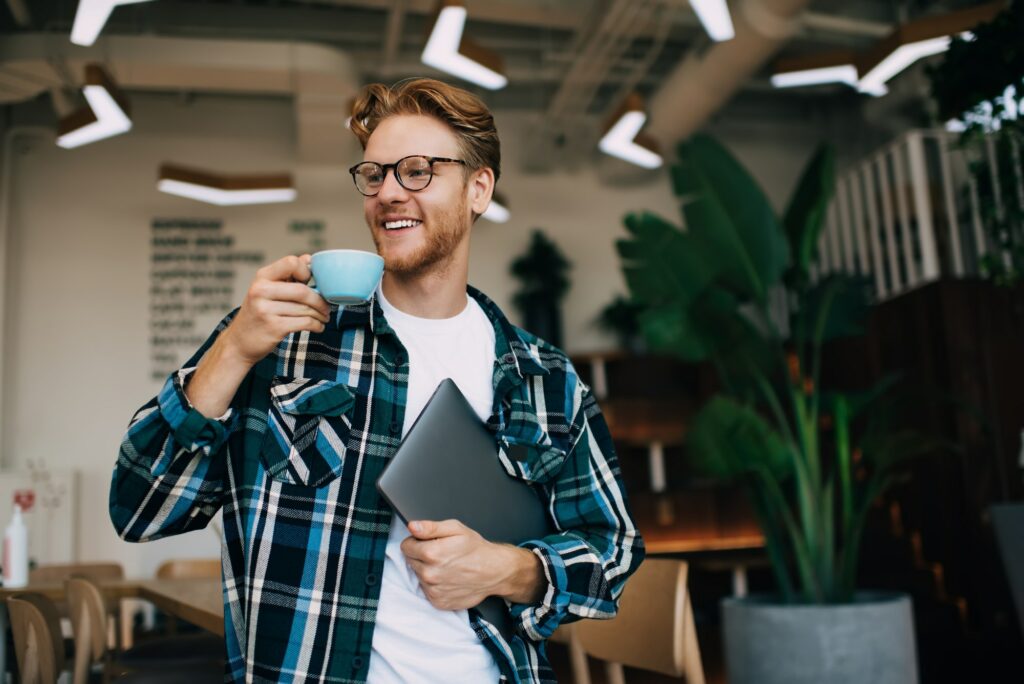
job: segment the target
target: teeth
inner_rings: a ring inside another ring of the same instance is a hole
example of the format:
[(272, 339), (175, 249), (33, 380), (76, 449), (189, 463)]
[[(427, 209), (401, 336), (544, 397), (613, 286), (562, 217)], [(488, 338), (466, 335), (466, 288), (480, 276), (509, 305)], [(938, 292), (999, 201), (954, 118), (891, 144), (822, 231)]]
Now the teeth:
[(411, 227), (415, 226), (421, 223), (421, 221), (415, 220), (402, 220), (398, 221), (389, 221), (384, 223), (386, 230), (392, 230)]

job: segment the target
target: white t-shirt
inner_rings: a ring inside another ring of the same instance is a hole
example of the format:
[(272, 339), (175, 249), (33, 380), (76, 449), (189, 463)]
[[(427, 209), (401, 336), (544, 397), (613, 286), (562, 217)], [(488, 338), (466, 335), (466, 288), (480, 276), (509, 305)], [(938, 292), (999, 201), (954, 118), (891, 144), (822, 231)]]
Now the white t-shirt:
[[(445, 611), (434, 608), (425, 597), (415, 573), (406, 562), (399, 545), (409, 534), (399, 517), (394, 515), (387, 546), (369, 668), (368, 684), (426, 684), (460, 682), (498, 682), (500, 674), (499, 668), (471, 627), (467, 610)], [(403, 430), (404, 436), (440, 382), (450, 377), (465, 395), (482, 421), (490, 417), (493, 399), (492, 375), (495, 358), (495, 336), (493, 326), (477, 302), (467, 295), (467, 306), (459, 315), (446, 319), (425, 319), (411, 316), (394, 308), (378, 288), (377, 297), (386, 318), (409, 354), (409, 379)]]

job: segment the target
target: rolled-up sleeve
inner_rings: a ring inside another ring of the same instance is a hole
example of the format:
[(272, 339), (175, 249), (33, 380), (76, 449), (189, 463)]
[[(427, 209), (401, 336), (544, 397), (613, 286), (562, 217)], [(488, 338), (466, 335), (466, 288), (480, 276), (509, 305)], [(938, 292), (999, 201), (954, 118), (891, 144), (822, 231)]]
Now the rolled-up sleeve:
[(572, 428), (576, 438), (565, 462), (551, 481), (545, 484), (549, 495), (549, 507), (559, 532), (521, 545), (535, 553), (542, 563), (547, 586), (542, 598), (537, 604), (512, 604), (512, 614), (522, 635), (533, 640), (547, 639), (561, 623), (584, 618), (608, 619), (616, 616), (618, 600), (626, 580), (637, 568), (645, 556), (644, 545), (629, 511), (619, 466), (607, 425), (590, 390), (582, 388)]
[(233, 405), (224, 415), (209, 419), (193, 407), (185, 394), (187, 384), (202, 357), (234, 317), (231, 312), (185, 366), (167, 378), (159, 394), (136, 412), (121, 443), (112, 478), (109, 501), (110, 516), (118, 535), (129, 541), (147, 541), (204, 527), (220, 508), (226, 471), (227, 446), (230, 435), (237, 429), (239, 410)]

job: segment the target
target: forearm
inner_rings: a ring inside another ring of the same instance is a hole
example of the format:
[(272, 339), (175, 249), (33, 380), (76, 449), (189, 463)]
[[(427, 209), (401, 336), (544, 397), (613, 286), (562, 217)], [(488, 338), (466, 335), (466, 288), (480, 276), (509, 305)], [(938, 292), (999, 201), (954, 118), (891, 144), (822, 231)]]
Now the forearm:
[(214, 343), (203, 357), (184, 391), (192, 407), (208, 418), (217, 418), (227, 411), (234, 396), (252, 366), (235, 351), (230, 339), (230, 329), (228, 329)]

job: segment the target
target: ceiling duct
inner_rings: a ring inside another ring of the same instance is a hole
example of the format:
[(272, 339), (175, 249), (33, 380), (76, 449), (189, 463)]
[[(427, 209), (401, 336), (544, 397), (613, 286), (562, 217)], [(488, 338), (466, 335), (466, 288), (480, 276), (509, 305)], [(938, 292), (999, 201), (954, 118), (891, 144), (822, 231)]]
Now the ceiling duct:
[(736, 35), (732, 40), (713, 44), (702, 55), (689, 55), (668, 75), (650, 102), (648, 123), (645, 132), (660, 142), (663, 150), (673, 149), (676, 143), (700, 129), (775, 53), (800, 28), (799, 17), (810, 0), (741, 0), (733, 16)]
[(354, 140), (344, 124), (359, 83), (351, 59), (342, 51), (318, 45), (277, 41), (212, 40), (150, 36), (140, 37), (112, 36), (102, 38), (95, 47), (85, 49), (70, 45), (64, 35), (44, 34), (21, 34), (6, 37), (0, 44), (0, 104), (29, 100), (48, 90), (81, 85), (66, 82), (67, 74), (82, 74), (86, 63), (103, 62), (116, 76), (123, 90), (184, 91), (293, 96), (297, 135), (297, 158), (305, 163), (338, 163), (350, 157)]

